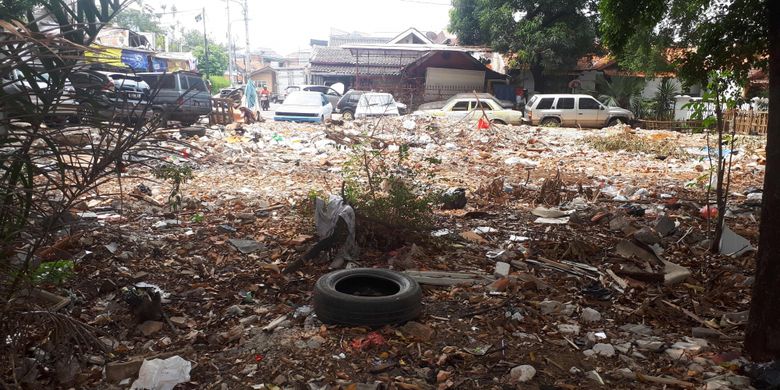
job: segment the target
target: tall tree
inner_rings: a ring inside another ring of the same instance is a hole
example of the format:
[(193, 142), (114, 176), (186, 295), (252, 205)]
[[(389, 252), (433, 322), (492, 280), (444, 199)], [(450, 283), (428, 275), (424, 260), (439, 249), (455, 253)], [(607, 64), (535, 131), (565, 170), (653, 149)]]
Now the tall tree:
[(210, 39), (208, 46), (209, 50), (208, 63), (206, 60), (203, 42), (201, 41), (200, 45), (196, 46), (192, 49), (194, 55), (198, 61), (198, 69), (204, 74), (222, 76), (226, 70), (228, 65), (228, 56), (226, 48), (223, 45), (213, 44)]
[(487, 45), (498, 51), (512, 53), (516, 60), (514, 64), (518, 67), (527, 67), (533, 75), (535, 90), (544, 92), (546, 88), (545, 73), (554, 70), (567, 70), (574, 66), (577, 60), (595, 49), (596, 23), (595, 0), (453, 0), (453, 8), (450, 13), (450, 31), (456, 34), (461, 42), (465, 44)]
[(621, 59), (636, 58), (639, 45), (643, 40), (646, 45), (674, 45), (678, 48), (675, 61), (683, 77), (689, 81), (706, 83), (708, 76), (714, 71), (726, 72), (738, 80), (744, 80), (752, 68), (765, 69), (769, 64), (770, 86), (770, 99), (767, 141), (767, 155), (756, 272), (745, 344), (746, 350), (754, 360), (767, 360), (780, 358), (780, 297), (780, 240), (776, 239), (780, 228), (780, 2), (773, 0), (601, 0), (600, 6), (602, 36), (607, 47)]
[(0, 0), (0, 20), (26, 20), (26, 17), (29, 11), (42, 4), (43, 0)]
[(144, 10), (124, 9), (117, 14), (114, 20), (116, 24), (120, 27), (132, 30), (138, 32), (151, 32), (159, 34), (164, 34), (165, 30), (160, 23), (160, 18), (156, 15)]
[(780, 2), (773, 0), (765, 0), (765, 6), (769, 26), (768, 30), (769, 58), (769, 110), (767, 142), (767, 156), (760, 227), (759, 249), (757, 256), (757, 267), (753, 291), (748, 325), (746, 331), (745, 347), (754, 359), (765, 361), (780, 358), (780, 293), (780, 246), (777, 236), (780, 231)]

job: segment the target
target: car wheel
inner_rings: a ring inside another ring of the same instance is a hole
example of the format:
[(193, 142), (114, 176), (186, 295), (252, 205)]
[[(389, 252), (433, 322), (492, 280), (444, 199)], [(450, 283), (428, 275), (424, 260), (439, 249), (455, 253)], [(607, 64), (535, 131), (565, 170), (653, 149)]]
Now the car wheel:
[(342, 114), (342, 119), (345, 120), (353, 120), (354, 118), (354, 113), (348, 110), (344, 110)]
[(626, 123), (625, 119), (623, 118), (613, 118), (611, 119), (610, 119), (607, 125), (607, 127), (611, 127), (619, 124)]
[(558, 118), (551, 117), (549, 118), (545, 118), (541, 121), (540, 125), (546, 127), (558, 127), (562, 124)]
[(332, 272), (322, 276), (314, 285), (313, 300), (314, 311), (322, 322), (329, 324), (342, 324), (360, 326), (378, 326), (402, 323), (416, 318), (421, 314), (422, 308), (421, 300), (422, 292), (418, 283), (407, 275), (395, 271), (380, 269), (357, 268)]
[(154, 108), (151, 123), (161, 128), (166, 128), (167, 126), (167, 120), (166, 115), (163, 109), (159, 108)]
[(493, 124), (506, 125), (507, 123), (505, 121), (498, 119), (495, 119), (491, 120), (492, 125)]

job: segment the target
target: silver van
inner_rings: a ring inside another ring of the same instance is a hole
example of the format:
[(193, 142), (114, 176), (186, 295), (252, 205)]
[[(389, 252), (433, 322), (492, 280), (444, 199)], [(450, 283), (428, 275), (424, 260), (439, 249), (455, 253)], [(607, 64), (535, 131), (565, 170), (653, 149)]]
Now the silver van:
[(618, 107), (607, 107), (589, 95), (579, 94), (537, 94), (532, 97), (525, 106), (525, 114), (522, 120), (527, 124), (533, 125), (575, 127), (600, 128), (617, 124), (618, 122), (630, 124), (635, 118), (631, 111)]

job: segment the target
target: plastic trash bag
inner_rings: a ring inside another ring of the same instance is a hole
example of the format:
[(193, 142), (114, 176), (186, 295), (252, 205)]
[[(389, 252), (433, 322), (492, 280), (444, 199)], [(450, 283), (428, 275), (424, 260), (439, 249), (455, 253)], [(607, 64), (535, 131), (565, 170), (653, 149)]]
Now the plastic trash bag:
[(348, 236), (345, 242), (340, 249), (331, 265), (332, 268), (339, 268), (344, 261), (356, 260), (358, 253), (358, 249), (355, 237), (355, 213), (352, 207), (345, 203), (341, 197), (335, 195), (331, 195), (327, 203), (321, 199), (316, 199), (315, 208), (315, 217), (317, 233), (320, 240), (326, 239), (333, 234), (339, 219), (342, 219), (348, 228)]
[(177, 355), (164, 360), (158, 359), (148, 360), (144, 360), (140, 369), (138, 379), (131, 385), (131, 390), (139, 389), (160, 390), (172, 390), (177, 384), (188, 382), (190, 378), (191, 363)]

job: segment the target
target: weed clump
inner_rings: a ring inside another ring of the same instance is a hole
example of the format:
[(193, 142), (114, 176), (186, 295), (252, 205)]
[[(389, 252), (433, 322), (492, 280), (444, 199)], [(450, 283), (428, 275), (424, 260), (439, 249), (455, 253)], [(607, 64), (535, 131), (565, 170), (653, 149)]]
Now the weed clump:
[(673, 139), (665, 137), (643, 136), (637, 134), (630, 131), (624, 131), (622, 132), (605, 136), (590, 136), (585, 138), (584, 142), (600, 152), (615, 151), (624, 151), (638, 153), (654, 154), (659, 157), (671, 157), (682, 158), (688, 155)]
[(431, 167), (439, 161), (427, 160), (416, 165), (409, 161), (409, 146), (401, 145), (396, 153), (387, 148), (375, 149), (360, 145), (353, 147), (352, 157), (345, 163), (343, 174), (344, 181), (343, 194), (345, 199), (355, 210), (358, 223), (358, 238), (362, 243), (380, 247), (401, 245), (405, 242), (418, 241), (423, 237), (427, 237), (433, 225), (433, 205), (440, 201), (441, 196), (440, 192), (427, 190), (420, 180), (422, 176), (432, 177)]

